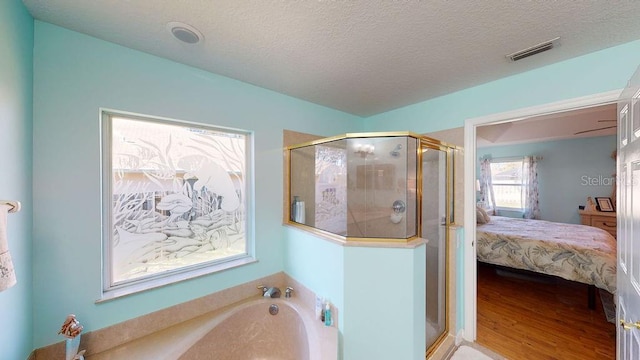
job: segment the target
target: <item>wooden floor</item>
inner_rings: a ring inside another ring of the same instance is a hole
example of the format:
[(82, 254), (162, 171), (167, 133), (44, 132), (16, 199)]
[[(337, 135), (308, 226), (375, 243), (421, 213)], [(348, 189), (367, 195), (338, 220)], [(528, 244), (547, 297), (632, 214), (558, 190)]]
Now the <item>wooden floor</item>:
[(553, 277), (538, 279), (498, 275), (493, 267), (480, 263), (478, 267), (477, 332), (477, 343), (512, 360), (529, 359), (570, 359), (615, 359), (615, 325), (607, 322), (598, 294), (596, 300), (596, 310), (589, 310), (587, 306), (587, 286)]

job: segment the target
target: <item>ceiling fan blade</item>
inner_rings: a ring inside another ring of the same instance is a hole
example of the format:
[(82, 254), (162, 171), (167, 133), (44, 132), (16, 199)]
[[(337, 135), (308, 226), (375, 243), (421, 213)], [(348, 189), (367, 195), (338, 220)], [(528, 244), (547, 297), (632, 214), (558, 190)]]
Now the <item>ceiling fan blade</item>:
[(577, 132), (573, 134), (576, 135), (591, 132), (603, 130), (618, 127), (616, 126), (607, 126), (609, 127), (605, 127), (593, 129), (582, 131)]

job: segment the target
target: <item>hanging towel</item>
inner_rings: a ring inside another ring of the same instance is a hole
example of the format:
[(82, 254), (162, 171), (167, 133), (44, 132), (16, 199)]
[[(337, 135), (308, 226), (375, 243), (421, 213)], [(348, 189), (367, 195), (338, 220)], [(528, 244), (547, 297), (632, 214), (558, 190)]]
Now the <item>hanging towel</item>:
[(7, 216), (9, 211), (13, 208), (11, 205), (1, 204), (0, 207), (0, 291), (3, 291), (11, 287), (16, 284), (16, 279), (15, 272), (9, 250), (6, 232), (7, 228)]

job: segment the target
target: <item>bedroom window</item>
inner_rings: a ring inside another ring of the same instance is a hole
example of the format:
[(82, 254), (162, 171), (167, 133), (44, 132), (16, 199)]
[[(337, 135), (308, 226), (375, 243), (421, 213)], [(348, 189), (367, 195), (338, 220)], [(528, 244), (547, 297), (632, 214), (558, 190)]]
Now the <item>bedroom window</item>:
[(253, 235), (251, 231), (251, 202), (252, 134), (246, 131), (110, 111), (102, 111), (103, 231), (103, 295), (101, 301), (253, 262)]
[(515, 211), (524, 211), (525, 207), (525, 199), (526, 193), (523, 173), (524, 165), (524, 158), (513, 160), (492, 160), (490, 165), (491, 167), (491, 181), (495, 198), (495, 207)]

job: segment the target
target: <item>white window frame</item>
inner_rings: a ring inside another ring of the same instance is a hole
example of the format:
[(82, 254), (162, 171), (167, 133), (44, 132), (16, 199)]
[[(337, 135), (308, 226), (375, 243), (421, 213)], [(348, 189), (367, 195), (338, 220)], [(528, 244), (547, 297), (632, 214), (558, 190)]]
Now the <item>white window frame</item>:
[[(101, 108), (100, 112), (101, 142), (102, 216), (103, 225), (102, 242), (103, 249), (102, 264), (102, 295), (96, 302), (100, 302), (197, 277), (256, 262), (255, 253), (254, 218), (255, 209), (254, 202), (254, 135), (252, 131), (189, 122), (173, 119)], [(246, 215), (245, 232), (245, 253), (224, 258), (186, 266), (117, 283), (113, 281), (113, 267), (112, 240), (113, 229), (112, 216), (113, 191), (112, 186), (112, 140), (111, 117), (121, 117), (161, 124), (167, 124), (187, 127), (192, 130), (209, 130), (234, 134), (240, 134), (246, 137), (245, 147), (245, 186), (241, 201), (244, 207)]]
[[(520, 184), (511, 184), (496, 182), (494, 179), (494, 173), (493, 168), (491, 172), (492, 179), (491, 179), (493, 190), (495, 206), (496, 210), (519, 212), (524, 213), (525, 209), (525, 195), (524, 193), (525, 189), (524, 178), (525, 174), (522, 174), (523, 178), (521, 180)], [(498, 206), (497, 203), (498, 203), (496, 195), (496, 186), (519, 186), (521, 190), (521, 203), (522, 207), (516, 207)], [(524, 167), (524, 157), (511, 157), (507, 158), (498, 158), (490, 160), (490, 164), (499, 163), (509, 163), (520, 162), (521, 167)]]

